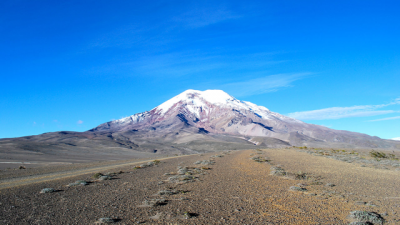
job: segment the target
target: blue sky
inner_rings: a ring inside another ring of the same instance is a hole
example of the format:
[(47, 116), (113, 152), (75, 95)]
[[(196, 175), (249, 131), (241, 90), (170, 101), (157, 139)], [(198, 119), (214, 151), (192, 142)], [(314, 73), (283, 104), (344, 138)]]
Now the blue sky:
[(108, 121), (151, 109), (187, 89), (222, 89), (236, 98), (264, 106), (275, 112), (295, 117), (309, 123), (319, 124), (335, 129), (355, 131), (385, 138), (400, 137), (400, 7), (400, 1), (195, 1), (100, 1), (29, 1), (7, 0), (0, 2), (0, 62), (1, 78), (0, 99), (0, 138), (23, 136), (63, 130), (84, 131)]

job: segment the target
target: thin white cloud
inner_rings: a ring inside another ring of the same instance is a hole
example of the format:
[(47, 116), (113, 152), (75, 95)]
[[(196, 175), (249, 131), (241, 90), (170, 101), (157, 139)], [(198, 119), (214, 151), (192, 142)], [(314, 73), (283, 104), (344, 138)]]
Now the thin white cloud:
[(351, 106), (353, 107), (334, 107), (316, 110), (299, 112), (289, 113), (288, 116), (294, 118), (301, 120), (316, 120), (337, 119), (353, 117), (364, 117), (381, 115), (393, 113), (397, 111), (391, 110), (377, 110), (377, 109), (385, 107), (392, 105), (396, 105), (400, 104), (400, 98), (396, 98), (393, 102), (387, 104), (375, 105)]
[(110, 65), (106, 65), (85, 71), (89, 74), (97, 74), (101, 73), (110, 74), (116, 73), (123, 74), (132, 74), (145, 76), (172, 77), (193, 76), (198, 75), (202, 76), (208, 73), (228, 73), (232, 74), (240, 72), (242, 74), (255, 77), (265, 77), (265, 71), (272, 65), (288, 62), (284, 60), (276, 60), (272, 58), (279, 53), (275, 52), (259, 52), (248, 54), (241, 53), (241, 49), (231, 50), (221, 52), (217, 51), (212, 52), (193, 52), (189, 51), (179, 52), (173, 52), (162, 54), (143, 57), (122, 63)]
[(400, 119), (400, 116), (394, 116), (396, 117), (391, 117), (379, 119), (371, 120), (369, 122), (383, 121), (387, 120), (391, 120)]
[(83, 121), (82, 120), (78, 120), (77, 123), (78, 124), (83, 124)]
[(176, 22), (183, 24), (187, 27), (193, 28), (197, 28), (202, 27), (221, 22), (226, 20), (238, 18), (240, 17), (228, 9), (221, 8), (217, 9), (208, 8), (204, 8), (202, 9), (198, 9), (187, 12), (179, 16), (174, 18), (173, 21)]
[(295, 73), (293, 74), (280, 74), (272, 75), (260, 78), (252, 79), (247, 81), (231, 83), (223, 85), (221, 89), (226, 91), (226, 92), (231, 94), (236, 97), (256, 95), (265, 93), (278, 91), (280, 89), (294, 86), (292, 85), (293, 82), (304, 78), (312, 74), (310, 73)]

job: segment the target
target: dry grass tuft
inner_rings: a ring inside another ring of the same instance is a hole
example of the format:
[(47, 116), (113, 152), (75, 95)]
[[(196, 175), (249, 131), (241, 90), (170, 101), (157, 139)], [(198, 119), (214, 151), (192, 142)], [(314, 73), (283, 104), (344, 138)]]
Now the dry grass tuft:
[(98, 179), (102, 176), (104, 175), (101, 173), (95, 173), (93, 176), (94, 179)]

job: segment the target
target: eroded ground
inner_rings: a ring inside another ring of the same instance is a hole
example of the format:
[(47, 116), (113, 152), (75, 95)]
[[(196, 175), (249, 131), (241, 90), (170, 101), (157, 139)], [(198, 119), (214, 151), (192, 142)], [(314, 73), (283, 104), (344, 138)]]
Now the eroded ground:
[[(254, 150), (222, 152), (210, 154), (188, 156), (161, 160), (161, 162), (134, 164), (119, 168), (96, 168), (97, 172), (102, 172), (104, 180), (98, 180), (93, 177), (94, 171), (88, 174), (19, 186), (11, 186), (0, 190), (0, 224), (95, 224), (101, 218), (111, 218), (118, 224), (262, 224), (348, 224), (348, 216), (351, 211), (362, 210), (379, 213), (390, 224), (399, 224), (400, 206), (399, 171), (362, 167), (356, 163), (350, 163), (301, 152), (297, 149), (268, 149), (258, 151)], [(269, 174), (279, 166), (288, 174), (283, 177)], [(78, 180), (89, 181), (88, 185), (68, 185)], [(54, 188), (58, 192), (48, 193), (39, 193), (43, 188)], [(255, 156), (266, 157), (266, 162), (257, 162), (251, 159)], [(4, 178), (1, 183), (13, 181)]]

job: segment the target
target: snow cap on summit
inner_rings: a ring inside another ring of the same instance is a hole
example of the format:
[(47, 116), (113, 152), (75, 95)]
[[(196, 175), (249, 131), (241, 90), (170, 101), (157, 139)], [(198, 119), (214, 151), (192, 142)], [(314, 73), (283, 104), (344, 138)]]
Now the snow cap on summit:
[(271, 112), (265, 107), (261, 106), (248, 102), (238, 100), (225, 92), (221, 90), (209, 90), (201, 91), (189, 89), (163, 103), (154, 109), (162, 115), (169, 111), (175, 104), (179, 102), (194, 106), (190, 107), (195, 114), (199, 114), (197, 112), (193, 107), (197, 108), (201, 107), (204, 109), (209, 108), (209, 104), (216, 106), (226, 108), (230, 108), (238, 110), (248, 110), (258, 114), (261, 117), (266, 118), (270, 117), (267, 115)]
[(201, 91), (189, 89), (176, 96), (156, 107), (157, 109), (162, 111), (164, 113), (168, 111), (173, 105), (181, 101), (195, 103), (193, 99), (193, 95), (196, 95), (202, 98), (208, 102), (214, 104), (226, 104), (228, 100), (232, 101), (236, 99), (225, 92), (221, 90), (211, 90)]
[(175, 117), (177, 115), (182, 113), (186, 116), (190, 115), (198, 120), (203, 122), (212, 120), (214, 118), (209, 118), (209, 115), (220, 111), (225, 113), (230, 111), (234, 111), (243, 114), (253, 113), (255, 116), (265, 120), (283, 121), (293, 123), (303, 123), (301, 121), (288, 117), (282, 115), (278, 113), (272, 112), (264, 106), (259, 106), (250, 102), (238, 100), (225, 92), (221, 90), (208, 90), (202, 91), (189, 89), (170, 99), (149, 111), (132, 115), (132, 116), (112, 121), (113, 124), (117, 124), (119, 126), (124, 126), (124, 124), (136, 124), (145, 121), (151, 117), (153, 121), (163, 121), (171, 116)]

